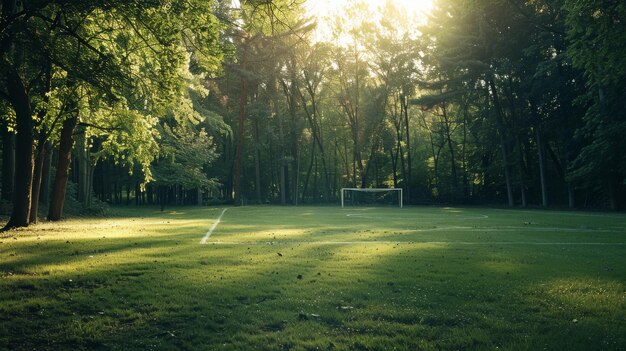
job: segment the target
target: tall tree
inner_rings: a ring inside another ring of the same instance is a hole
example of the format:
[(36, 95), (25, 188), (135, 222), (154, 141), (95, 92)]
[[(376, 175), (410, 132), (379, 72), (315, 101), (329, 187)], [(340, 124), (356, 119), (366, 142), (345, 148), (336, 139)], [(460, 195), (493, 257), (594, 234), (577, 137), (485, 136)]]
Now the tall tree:
[[(626, 23), (623, 19), (626, 15), (626, 8), (621, 2), (575, 1), (565, 1), (567, 11), (568, 39), (570, 43), (568, 51), (574, 65), (584, 71), (589, 92), (584, 97), (587, 107), (582, 128), (577, 131), (577, 138), (583, 141), (584, 146), (572, 165), (572, 178), (592, 186), (600, 185), (607, 193), (610, 207), (615, 210), (621, 205), (619, 200), (624, 191), (624, 180), (626, 176), (626, 157), (621, 150), (626, 150), (626, 142), (623, 137), (626, 131)], [(596, 179), (600, 179), (600, 184), (596, 183)]]
[[(217, 69), (221, 54), (217, 39), (219, 35), (219, 25), (212, 13), (211, 3), (202, 1), (164, 3), (147, 3), (139, 1), (112, 1), (105, 3), (87, 3), (76, 1), (43, 1), (35, 3), (25, 3), (18, 16), (5, 13), (0, 27), (2, 43), (1, 59), (7, 64), (2, 76), (7, 98), (16, 113), (16, 128), (19, 134), (16, 151), (16, 173), (21, 181), (15, 185), (13, 215), (6, 228), (28, 225), (32, 190), (34, 133), (32, 119), (23, 116), (32, 116), (32, 105), (37, 96), (31, 94), (40, 90), (26, 87), (24, 81), (42, 86), (38, 73), (45, 67), (42, 63), (49, 62), (76, 81), (85, 83), (90, 89), (95, 89), (108, 105), (137, 112), (121, 114), (126, 116), (141, 115), (150, 120), (150, 115), (177, 101), (185, 85), (184, 76), (179, 73), (190, 69), (189, 55), (198, 73)], [(136, 154), (127, 153), (131, 160), (142, 159), (147, 179), (150, 179), (149, 162), (144, 156), (151, 153), (145, 149), (135, 149)], [(80, 111), (83, 106), (78, 97), (75, 104)], [(3, 12), (15, 8), (3, 5)], [(66, 124), (67, 129), (77, 124), (78, 122)], [(71, 139), (72, 130), (64, 134)], [(29, 75), (35, 79), (25, 79), (23, 75)], [(11, 51), (7, 48), (20, 48)], [(74, 112), (77, 119), (81, 116)]]

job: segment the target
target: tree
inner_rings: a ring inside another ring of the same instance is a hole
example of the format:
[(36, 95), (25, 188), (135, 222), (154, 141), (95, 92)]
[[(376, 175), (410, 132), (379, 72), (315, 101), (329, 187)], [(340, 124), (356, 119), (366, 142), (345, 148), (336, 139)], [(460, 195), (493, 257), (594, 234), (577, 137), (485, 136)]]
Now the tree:
[(404, 194), (406, 203), (410, 203), (412, 182), (411, 132), (409, 118), (409, 100), (414, 96), (418, 73), (417, 64), (419, 57), (418, 43), (409, 30), (409, 18), (398, 9), (392, 2), (388, 1), (381, 10), (382, 19), (378, 25), (372, 28), (367, 34), (369, 44), (368, 51), (370, 66), (383, 88), (385, 99), (386, 114), (395, 130), (395, 151), (392, 150), (392, 162), (394, 170), (394, 187), (397, 187), (397, 158), (400, 160), (403, 179)]
[[(573, 1), (566, 0), (564, 5), (567, 10), (566, 22), (568, 26), (567, 37), (570, 43), (567, 51), (575, 67), (582, 69), (585, 75), (588, 93), (583, 96), (587, 109), (584, 119), (584, 125), (576, 133), (577, 138), (585, 144), (573, 163), (571, 178), (592, 185), (600, 185), (606, 190), (611, 208), (616, 209), (620, 206), (619, 199), (623, 192), (626, 175), (626, 157), (622, 152), (626, 147), (623, 136), (626, 131), (626, 115), (624, 102), (626, 94), (626, 26), (624, 19), (626, 9), (621, 2)], [(600, 184), (594, 184), (596, 179), (601, 180)]]
[[(45, 1), (24, 5), (19, 14), (8, 0), (3, 4), (1, 57), (7, 69), (2, 72), (6, 100), (10, 102), (15, 113), (18, 136), (16, 152), (16, 179), (13, 214), (6, 228), (28, 225), (32, 190), (34, 132), (31, 118), (36, 96), (29, 96), (29, 92), (42, 92), (23, 85), (26, 80), (45, 89), (38, 74), (48, 62), (78, 83), (82, 83), (97, 91), (103, 102), (116, 109), (128, 109), (135, 112), (121, 115), (149, 116), (176, 101), (185, 83), (180, 69), (190, 70), (188, 56), (192, 58), (194, 71), (205, 72), (215, 70), (222, 54), (217, 41), (219, 24), (211, 12), (211, 4), (203, 1), (148, 4), (144, 2), (110, 1), (106, 3), (87, 3), (75, 1)], [(66, 133), (62, 134), (65, 138), (72, 138), (73, 126), (78, 125), (79, 113), (74, 111), (67, 116), (77, 121), (65, 123)], [(139, 153), (131, 156), (130, 160), (141, 160), (149, 180), (149, 165), (140, 149), (136, 149)], [(72, 140), (62, 140), (61, 144), (71, 146), (63, 152), (71, 152)], [(59, 174), (61, 183), (68, 169), (61, 169)], [(56, 208), (51, 218), (60, 217), (61, 209)], [(81, 99), (74, 98), (76, 108), (81, 109)], [(63, 191), (64, 186), (58, 186), (56, 191)], [(26, 79), (24, 75), (30, 75), (36, 79)], [(28, 52), (26, 61), (21, 52)], [(60, 159), (67, 159), (68, 155), (60, 155)], [(62, 164), (63, 168), (70, 166), (68, 162)], [(52, 206), (59, 206), (60, 202), (53, 202)], [(55, 198), (62, 198), (61, 194), (56, 194)], [(8, 48), (20, 48), (12, 51)]]
[[(329, 201), (332, 193), (331, 170), (326, 153), (327, 147), (325, 141), (325, 135), (322, 124), (324, 123), (320, 103), (320, 99), (322, 92), (323, 84), (326, 79), (329, 70), (331, 49), (329, 45), (322, 43), (313, 44), (305, 41), (304, 46), (297, 47), (300, 52), (297, 59), (301, 68), (301, 73), (299, 79), (294, 78), (292, 84), (298, 94), (311, 136), (311, 141), (310, 150), (311, 154), (309, 163), (306, 174), (302, 192), (304, 197), (308, 189), (309, 182), (315, 162), (319, 159), (322, 166), (322, 175), (324, 183), (324, 200)], [(319, 198), (315, 188), (313, 191), (313, 198)], [(318, 177), (318, 172), (314, 172), (313, 177)]]

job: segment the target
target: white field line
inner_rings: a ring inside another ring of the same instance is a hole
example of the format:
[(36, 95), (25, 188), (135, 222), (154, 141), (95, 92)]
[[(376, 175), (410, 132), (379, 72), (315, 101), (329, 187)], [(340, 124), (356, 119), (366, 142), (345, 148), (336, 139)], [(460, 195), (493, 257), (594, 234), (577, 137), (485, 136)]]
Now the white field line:
[(570, 228), (548, 227), (535, 227), (525, 226), (521, 227), (510, 226), (495, 228), (490, 227), (488, 228), (461, 226), (449, 226), (445, 227), (422, 228), (402, 230), (402, 232), (409, 233), (427, 232), (448, 231), (455, 232), (459, 231), (468, 232), (515, 232), (519, 231), (534, 232), (552, 232), (597, 233), (622, 233), (622, 230), (612, 229)]
[(222, 217), (227, 210), (227, 208), (225, 208), (222, 212), (218, 218), (213, 224), (203, 238), (201, 239), (200, 244), (206, 244), (208, 239), (211, 235), (214, 230), (215, 230), (217, 226), (220, 222)]
[(427, 242), (389, 241), (279, 241), (265, 242), (255, 241), (247, 242), (243, 241), (239, 242), (231, 241), (216, 241), (211, 243), (215, 245), (265, 245), (269, 246), (276, 245), (357, 245), (374, 245), (378, 244), (391, 245), (474, 245), (526, 245), (549, 246), (569, 245), (570, 246), (612, 246), (610, 245), (622, 246), (626, 245), (626, 243), (622, 242), (615, 243), (601, 242), (528, 242), (521, 241), (511, 242), (499, 242), (495, 241), (485, 242), (454, 242), (432, 241)]
[(495, 211), (501, 211), (505, 212), (534, 214), (541, 213), (560, 215), (568, 216), (581, 217), (598, 217), (607, 218), (622, 219), (626, 220), (626, 215), (620, 215), (618, 214), (614, 215), (598, 213), (599, 214), (591, 213), (578, 213), (574, 212), (554, 211), (546, 211), (542, 212), (536, 211), (529, 211), (510, 209), (492, 209)]
[(535, 232), (564, 232), (587, 233), (623, 233), (623, 230), (613, 229), (570, 228), (550, 227), (535, 227), (525, 226), (523, 227), (507, 226), (505, 227), (488, 228), (472, 227), (442, 227), (407, 230), (407, 232), (418, 232), (441, 231), (449, 230), (454, 231), (460, 230), (470, 232), (514, 232), (518, 231)]
[[(484, 219), (488, 219), (490, 216), (479, 214), (481, 215), (469, 216), (457, 216), (459, 217), (451, 216), (416, 216), (411, 218), (422, 220), (465, 220)], [(346, 217), (362, 218), (367, 219), (389, 219), (391, 216), (372, 216), (365, 214), (346, 214)]]
[(582, 228), (572, 228), (550, 227), (517, 226), (490, 227), (462, 226), (448, 226), (444, 227), (438, 226), (430, 228), (407, 229), (401, 231), (406, 233), (423, 232), (445, 231), (450, 230), (448, 231), (483, 232), (513, 232), (517, 231), (538, 232), (572, 232), (595, 233), (623, 233), (623, 230), (615, 228), (616, 229), (604, 229)]

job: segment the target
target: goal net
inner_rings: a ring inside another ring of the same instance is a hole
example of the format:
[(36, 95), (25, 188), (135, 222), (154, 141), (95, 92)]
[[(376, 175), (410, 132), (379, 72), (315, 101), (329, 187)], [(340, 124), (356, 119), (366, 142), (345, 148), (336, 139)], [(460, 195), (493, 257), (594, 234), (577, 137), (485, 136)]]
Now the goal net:
[(396, 206), (403, 207), (403, 203), (402, 188), (341, 188), (341, 204), (342, 208), (346, 206)]

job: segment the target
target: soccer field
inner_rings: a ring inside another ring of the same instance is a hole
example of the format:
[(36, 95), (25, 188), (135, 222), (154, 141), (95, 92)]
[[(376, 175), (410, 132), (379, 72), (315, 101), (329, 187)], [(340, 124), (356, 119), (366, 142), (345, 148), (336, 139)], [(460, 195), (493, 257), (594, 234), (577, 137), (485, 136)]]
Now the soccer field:
[(417, 350), (499, 349), (510, 350), (626, 350), (626, 216), (612, 213), (568, 212), (425, 207), (387, 208), (291, 207), (254, 206), (237, 208), (181, 208), (162, 213), (153, 209), (118, 208), (118, 217), (75, 219), (56, 224), (48, 223), (3, 234), (0, 245), (0, 349), (247, 350)]

